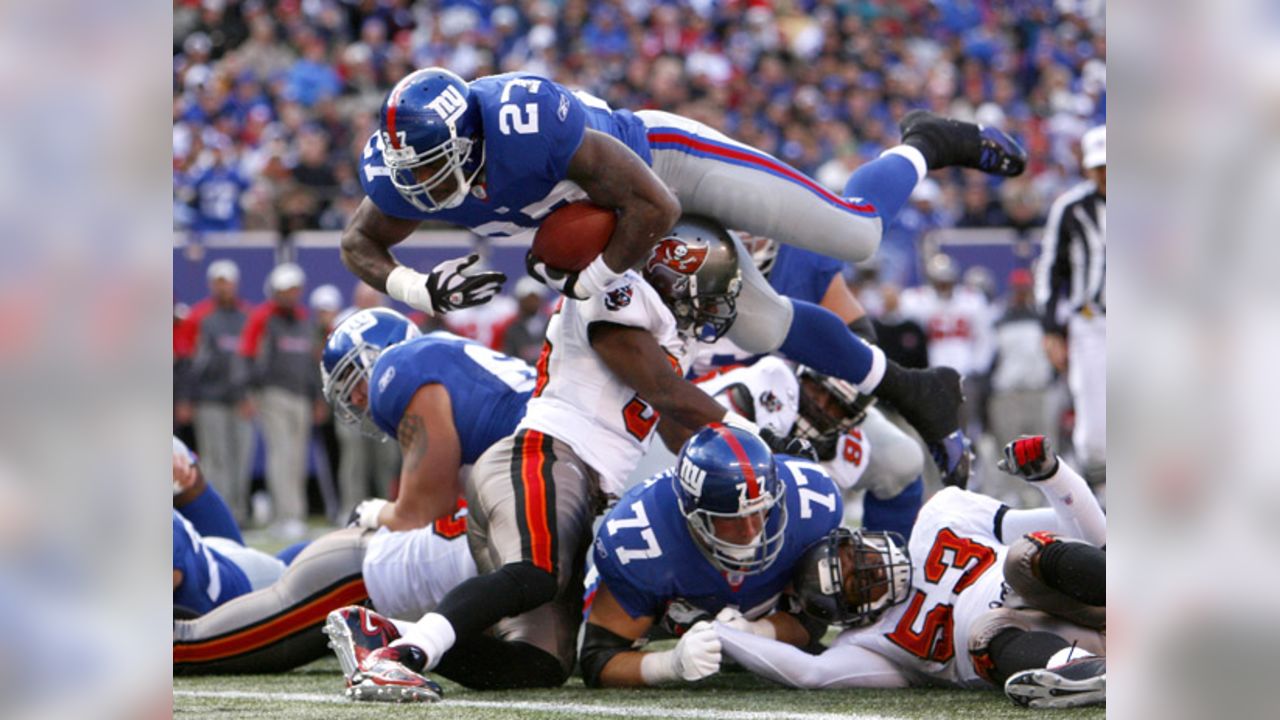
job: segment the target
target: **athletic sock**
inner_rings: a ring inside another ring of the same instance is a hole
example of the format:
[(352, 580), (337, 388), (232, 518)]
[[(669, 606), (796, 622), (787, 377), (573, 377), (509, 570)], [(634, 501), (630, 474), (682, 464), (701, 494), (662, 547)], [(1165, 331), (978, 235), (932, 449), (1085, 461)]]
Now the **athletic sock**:
[(1102, 607), (1106, 605), (1106, 552), (1089, 544), (1080, 542), (1059, 541), (1051, 543), (1040, 550), (1037, 566), (1039, 576), (1046, 584), (1078, 601), (1091, 606)]
[(883, 378), (886, 361), (883, 352), (854, 335), (835, 313), (814, 304), (789, 298), (793, 307), (792, 322), (779, 352), (789, 359), (811, 367), (819, 372), (840, 378), (855, 384), (861, 392), (870, 393)]
[(901, 145), (886, 151), (877, 158), (860, 166), (852, 175), (845, 185), (844, 196), (866, 199), (874, 206), (882, 221), (882, 226), (887, 228), (908, 200), (912, 191), (923, 176), (926, 169), (926, 160), (917, 148)]
[(988, 645), (988, 655), (993, 665), (991, 672), (992, 679), (1000, 687), (1012, 675), (1025, 670), (1045, 668), (1055, 655), (1072, 646), (1064, 638), (1053, 633), (1038, 631), (1028, 631), (1017, 628), (1009, 628), (997, 634)]

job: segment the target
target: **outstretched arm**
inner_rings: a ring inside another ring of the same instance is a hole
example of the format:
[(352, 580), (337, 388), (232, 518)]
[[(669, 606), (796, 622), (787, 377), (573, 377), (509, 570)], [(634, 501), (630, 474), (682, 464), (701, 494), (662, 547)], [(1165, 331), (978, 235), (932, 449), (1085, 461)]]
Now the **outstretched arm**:
[(367, 196), (361, 203), (341, 237), (341, 257), (344, 264), (361, 280), (390, 296), (430, 315), (437, 315), (487, 302), (500, 290), (506, 278), (505, 273), (477, 270), (472, 267), (479, 261), (479, 254), (474, 254), (441, 262), (430, 273), (424, 274), (396, 262), (389, 249), (409, 236), (418, 226), (419, 222), (394, 217), (381, 212)]
[(907, 678), (893, 662), (875, 652), (850, 644), (838, 644), (819, 655), (811, 655), (791, 645), (729, 628), (717, 622), (715, 626), (720, 639), (723, 652), (757, 675), (790, 687), (807, 689), (856, 688), (899, 688), (908, 686)]
[(387, 276), (399, 265), (388, 249), (399, 243), (409, 236), (419, 225), (418, 221), (401, 219), (384, 214), (367, 196), (360, 204), (341, 236), (341, 259), (345, 266), (359, 278), (379, 291), (387, 292)]
[(1042, 436), (1024, 436), (1006, 445), (1003, 458), (999, 464), (1001, 470), (1020, 477), (1037, 487), (1045, 496), (1052, 509), (1052, 516), (1045, 510), (1006, 511), (1002, 520), (1002, 537), (1009, 539), (1038, 530), (1050, 530), (1083, 540), (1098, 547), (1106, 546), (1106, 518), (1096, 498), (1083, 478), (1054, 454), (1048, 441)]
[(703, 621), (694, 624), (682, 637), (674, 649), (652, 652), (633, 649), (633, 642), (646, 633), (652, 624), (652, 616), (631, 617), (607, 588), (605, 581), (601, 578), (586, 623), (580, 661), (585, 683), (590, 687), (631, 687), (655, 685), (670, 681), (695, 681), (718, 672), (720, 665), (720, 644), (710, 623)]
[(582, 187), (594, 204), (618, 210), (618, 220), (611, 238), (602, 255), (605, 265), (615, 273), (622, 273), (644, 259), (651, 248), (674, 226), (681, 213), (680, 202), (643, 160), (618, 140), (601, 132), (588, 129), (580, 146), (571, 159), (568, 169), (568, 178)]

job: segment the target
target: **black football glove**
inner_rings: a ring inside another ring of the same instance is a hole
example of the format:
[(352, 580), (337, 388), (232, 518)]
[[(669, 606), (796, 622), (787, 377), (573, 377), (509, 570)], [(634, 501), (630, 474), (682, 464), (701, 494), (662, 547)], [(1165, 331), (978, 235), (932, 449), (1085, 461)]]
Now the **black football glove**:
[(805, 458), (813, 462), (819, 462), (819, 455), (813, 445), (808, 439), (797, 436), (781, 436), (768, 428), (761, 428), (759, 435), (775, 454), (786, 454)]
[(530, 276), (567, 297), (578, 300), (584, 300), (590, 297), (578, 289), (579, 271), (565, 271), (550, 267), (542, 260), (529, 251), (526, 255), (526, 268)]
[(1031, 482), (1041, 481), (1052, 476), (1057, 472), (1059, 462), (1057, 456), (1053, 453), (1049, 440), (1043, 436), (1023, 436), (1005, 445), (1003, 452), (1003, 456), (997, 463), (998, 468), (1003, 472), (1020, 477)]
[(463, 258), (457, 258), (439, 263), (427, 276), (426, 286), (434, 313), (439, 314), (486, 303), (501, 290), (506, 278), (504, 273), (496, 271), (468, 271), (467, 269), (479, 261), (479, 254), (472, 254)]

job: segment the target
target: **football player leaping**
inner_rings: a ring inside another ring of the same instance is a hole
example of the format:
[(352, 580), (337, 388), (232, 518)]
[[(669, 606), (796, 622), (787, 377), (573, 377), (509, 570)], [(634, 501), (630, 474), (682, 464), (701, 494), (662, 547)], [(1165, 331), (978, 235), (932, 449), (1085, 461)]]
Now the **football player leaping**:
[(1105, 702), (1105, 517), (1083, 479), (1051, 453), (1042, 436), (1017, 439), (1006, 447), (1002, 468), (1037, 484), (1053, 508), (1013, 511), (989, 497), (947, 487), (926, 503), (912, 532), (908, 561), (897, 537), (838, 530), (808, 551), (795, 579), (807, 611), (847, 628), (820, 657), (721, 624), (717, 629), (724, 651), (754, 672), (788, 686), (810, 688), (893, 687), (938, 684), (969, 688), (1000, 687), (1018, 704), (1034, 707), (1064, 707)]
[[(489, 237), (528, 236), (556, 207), (586, 198), (620, 214), (606, 250), (581, 272), (556, 272), (529, 255), (529, 272), (570, 298), (597, 298), (647, 255), (684, 213), (704, 215), (725, 225), (850, 261), (867, 260), (877, 249), (882, 231), (927, 171), (950, 166), (970, 167), (998, 176), (1019, 175), (1025, 167), (1026, 153), (1000, 130), (942, 118), (921, 110), (906, 114), (901, 124), (903, 143), (856, 170), (839, 196), (771, 156), (729, 138), (702, 123), (665, 112), (613, 110), (602, 100), (535, 75), (515, 73), (479, 78), (469, 83), (443, 68), (424, 68), (404, 77), (390, 92), (361, 160), (361, 181), (367, 195), (342, 235), (342, 261), (363, 281), (425, 312), (436, 314), (489, 301), (505, 279), (500, 273), (475, 273), (474, 258), (446, 261), (426, 275), (397, 263), (389, 251), (427, 219), (457, 224)], [(930, 443), (955, 430), (961, 397), (958, 374), (944, 367), (919, 372), (899, 367), (851, 333), (840, 318), (815, 305), (783, 298), (768, 285), (744, 252), (739, 254), (744, 314), (731, 333), (736, 343), (754, 353), (779, 352), (894, 402)]]

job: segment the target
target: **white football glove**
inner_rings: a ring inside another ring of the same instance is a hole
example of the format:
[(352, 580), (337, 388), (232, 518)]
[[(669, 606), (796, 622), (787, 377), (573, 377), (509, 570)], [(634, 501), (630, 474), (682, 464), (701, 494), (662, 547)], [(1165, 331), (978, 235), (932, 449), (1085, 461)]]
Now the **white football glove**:
[(485, 303), (500, 291), (506, 280), (505, 274), (497, 271), (467, 270), (479, 261), (479, 254), (471, 255), (442, 262), (426, 275), (404, 266), (398, 266), (388, 275), (386, 286), (388, 295), (430, 315), (436, 315)]
[(721, 662), (721, 644), (712, 623), (701, 621), (692, 626), (680, 639), (674, 651), (674, 671), (677, 676), (687, 681), (695, 681), (709, 676), (718, 672)]
[(718, 613), (715, 619), (717, 623), (729, 628), (766, 638), (771, 640), (776, 639), (776, 629), (773, 624), (766, 619), (752, 621), (748, 619), (735, 607), (727, 606)]
[(622, 275), (613, 271), (604, 263), (603, 254), (595, 258), (587, 267), (580, 271), (565, 271), (550, 267), (530, 251), (526, 255), (526, 269), (530, 276), (555, 290), (561, 294), (572, 299), (585, 300), (601, 293), (609, 285)]
[(384, 499), (372, 498), (360, 502), (353, 510), (348, 519), (347, 527), (357, 527), (372, 530), (380, 528), (379, 515), (383, 507), (387, 506), (390, 502)]

